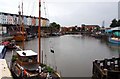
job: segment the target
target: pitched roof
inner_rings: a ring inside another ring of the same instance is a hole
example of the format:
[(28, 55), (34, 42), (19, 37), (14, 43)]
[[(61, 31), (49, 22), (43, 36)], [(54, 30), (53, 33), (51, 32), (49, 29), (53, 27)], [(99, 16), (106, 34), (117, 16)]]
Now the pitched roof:
[(37, 54), (37, 53), (31, 50), (23, 50), (21, 51), (15, 51), (21, 56), (36, 56)]

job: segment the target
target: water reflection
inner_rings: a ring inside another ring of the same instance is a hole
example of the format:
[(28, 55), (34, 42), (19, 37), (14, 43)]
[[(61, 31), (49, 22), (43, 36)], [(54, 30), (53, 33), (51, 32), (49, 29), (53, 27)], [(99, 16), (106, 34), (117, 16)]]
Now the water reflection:
[(111, 51), (113, 51), (113, 52), (118, 54), (120, 58), (120, 45), (108, 43), (109, 44), (107, 44)]

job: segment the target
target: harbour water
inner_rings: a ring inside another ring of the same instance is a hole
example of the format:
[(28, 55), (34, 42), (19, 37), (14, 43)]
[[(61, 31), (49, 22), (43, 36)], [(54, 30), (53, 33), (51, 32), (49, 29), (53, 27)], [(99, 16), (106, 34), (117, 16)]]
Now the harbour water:
[[(86, 36), (78, 35), (65, 35), (63, 36), (57, 37), (43, 38), (41, 39), (42, 47), (41, 47), (43, 54), (43, 62), (53, 67), (54, 68), (56, 68), (57, 65), (57, 70), (60, 72), (63, 77), (91, 77), (92, 75), (92, 64), (93, 60), (97, 59), (112, 58), (113, 56), (117, 57), (119, 56), (120, 48), (119, 46), (115, 46), (95, 38)], [(33, 40), (25, 42), (25, 49), (31, 49), (35, 51), (36, 52), (38, 52), (38, 39), (33, 39)], [(49, 50), (53, 49), (54, 51), (54, 53), (53, 53)], [(8, 54), (7, 56), (11, 56), (11, 53)], [(6, 57), (7, 61), (9, 58), (10, 57)], [(21, 42), (20, 44), (22, 44)]]

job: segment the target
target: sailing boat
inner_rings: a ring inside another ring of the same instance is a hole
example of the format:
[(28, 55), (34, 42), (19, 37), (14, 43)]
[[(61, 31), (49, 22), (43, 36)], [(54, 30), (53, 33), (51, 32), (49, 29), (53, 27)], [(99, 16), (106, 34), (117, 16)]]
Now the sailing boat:
[(54, 79), (52, 78), (56, 79), (60, 79), (60, 77), (59, 73), (55, 71), (50, 67), (45, 64), (41, 63), (41, 47), (40, 32), (40, 25), (41, 27), (40, 23), (41, 25), (40, 21), (40, 17), (41, 13), (40, 15), (41, 10), (40, 12), (41, 4), (41, 0), (39, 0), (39, 23), (38, 32), (39, 36), (38, 34), (39, 38), (39, 52), (37, 53), (31, 50), (23, 50), (19, 48), (17, 48), (15, 52), (16, 52), (16, 54), (12, 56), (11, 65), (10, 70), (11, 68), (11, 71), (15, 77), (22, 79), (30, 78), (33, 79), (44, 79), (48, 78), (49, 79), (49, 78)]
[(19, 22), (18, 22), (20, 26), (17, 28), (19, 28), (15, 35), (14, 35), (13, 39), (16, 41), (25, 41), (26, 39), (26, 33), (24, 28), (23, 17), (23, 2), (22, 5), (22, 14), (21, 16), (20, 5), (19, 5), (18, 9), (19, 7), (19, 13), (18, 11), (19, 15)]

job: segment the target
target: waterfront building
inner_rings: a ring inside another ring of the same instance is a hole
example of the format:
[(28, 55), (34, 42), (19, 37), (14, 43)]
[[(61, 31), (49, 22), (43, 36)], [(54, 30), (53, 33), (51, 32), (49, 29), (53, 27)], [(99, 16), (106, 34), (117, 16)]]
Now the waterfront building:
[(39, 24), (39, 20), (40, 19), (36, 18), (36, 26), (40, 25)]
[(13, 20), (13, 16), (9, 15), (7, 15), (7, 24), (11, 24), (10, 25), (12, 24), (13, 26), (14, 21)]
[(42, 24), (41, 23), (42, 27), (50, 26), (49, 25), (49, 20), (45, 18), (43, 18), (41, 22)]
[(24, 25), (27, 25), (27, 17), (25, 16), (23, 17)]
[(0, 24), (7, 24), (7, 17), (4, 15), (6, 14), (0, 13)]
[[(4, 27), (5, 29), (5, 33), (8, 33), (10, 35), (14, 35), (16, 31), (17, 31), (19, 30), (19, 26), (22, 22), (23, 20), (24, 25), (25, 29), (27, 32), (28, 33), (31, 31), (32, 34), (34, 30), (34, 33), (37, 33), (37, 28), (39, 27), (37, 27), (39, 23), (39, 18), (34, 16), (31, 16), (23, 15), (23, 19), (22, 21), (22, 17), (20, 14), (20, 16), (17, 14), (12, 14), (8, 13), (0, 12), (0, 28)], [(49, 22), (50, 24), (49, 19), (46, 18), (42, 18), (41, 16), (41, 27), (44, 27), (40, 30), (46, 30), (46, 26), (49, 31)]]
[(3, 24), (3, 15), (4, 14), (0, 13), (0, 24)]
[[(16, 14), (12, 14), (8, 13), (0, 12), (0, 24), (4, 25), (4, 24), (8, 25), (12, 24), (10, 25), (17, 25), (18, 24), (19, 26), (22, 21), (22, 17)], [(23, 15), (23, 17), (24, 25), (33, 26), (38, 26), (39, 20), (38, 22), (38, 17), (30, 16)], [(41, 26), (49, 26), (49, 22), (50, 24), (49, 19), (45, 18), (43, 18), (41, 17)]]
[(100, 27), (99, 25), (87, 25), (83, 24), (81, 28), (83, 29), (84, 27), (84, 31), (90, 31), (88, 32), (97, 31), (101, 28)]
[(27, 25), (31, 25), (31, 21), (32, 23), (31, 19), (30, 15), (27, 19)]
[(17, 16), (15, 15), (13, 15), (13, 25), (16, 25), (17, 23)]
[(35, 26), (36, 24), (36, 22), (35, 17), (32, 17), (32, 26)]
[(3, 24), (8, 24), (7, 20), (8, 22), (7, 18), (7, 15), (3, 15)]

